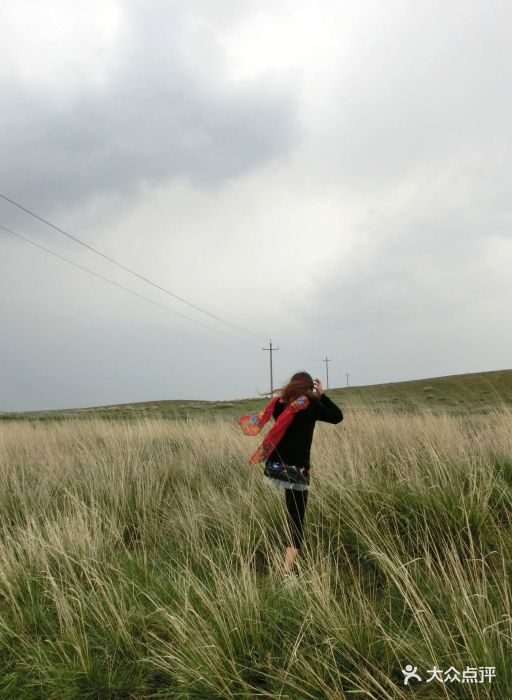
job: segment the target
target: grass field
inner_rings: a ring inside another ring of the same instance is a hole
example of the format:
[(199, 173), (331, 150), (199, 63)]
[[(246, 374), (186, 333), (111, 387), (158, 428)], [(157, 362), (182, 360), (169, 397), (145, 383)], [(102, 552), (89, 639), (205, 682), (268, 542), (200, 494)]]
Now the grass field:
[[(0, 698), (167, 698), (217, 700), (240, 698), (338, 699), (512, 698), (512, 408), (507, 404), (511, 372), (472, 376), (473, 403), (454, 378), (431, 380), (426, 384), (373, 386), (371, 403), (364, 388), (329, 392), (344, 410), (345, 420), (337, 426), (317, 424), (312, 455), (312, 484), (306, 515), (306, 536), (299, 584), (292, 589), (283, 584), (279, 573), (287, 537), (283, 493), (262, 482), (261, 469), (246, 463), (259, 440), (245, 437), (229, 414), (204, 408), (196, 418), (147, 414), (120, 421), (98, 412), (68, 420), (8, 420), (0, 424)], [(492, 667), (497, 675), (489, 683), (425, 681), (435, 664), (440, 670)], [(408, 662), (416, 666), (423, 682), (404, 687), (402, 669)], [(254, 403), (227, 407), (239, 416)]]

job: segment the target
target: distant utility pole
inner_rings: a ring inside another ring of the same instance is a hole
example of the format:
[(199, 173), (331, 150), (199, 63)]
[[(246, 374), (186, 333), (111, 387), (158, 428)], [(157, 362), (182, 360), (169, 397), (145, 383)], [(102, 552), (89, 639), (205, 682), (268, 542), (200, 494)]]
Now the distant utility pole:
[(273, 347), (272, 342), (270, 339), (269, 343), (269, 347), (267, 348), (263, 348), (263, 350), (269, 351), (270, 355), (270, 380), (271, 392), (271, 396), (273, 396), (273, 362), (272, 353), (275, 351), (279, 350), (279, 347)]
[(325, 359), (321, 361), (325, 362), (326, 366), (326, 388), (328, 391), (329, 387), (329, 381), (328, 364), (331, 360), (326, 355)]
[(349, 384), (349, 373), (346, 373), (346, 385), (348, 388)]

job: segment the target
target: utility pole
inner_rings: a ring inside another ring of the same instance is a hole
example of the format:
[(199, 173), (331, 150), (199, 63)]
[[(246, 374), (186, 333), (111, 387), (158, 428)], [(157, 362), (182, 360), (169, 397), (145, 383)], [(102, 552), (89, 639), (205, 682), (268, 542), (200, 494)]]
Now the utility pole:
[(271, 392), (271, 396), (273, 396), (273, 362), (272, 353), (275, 351), (279, 350), (279, 347), (273, 347), (272, 342), (270, 339), (269, 343), (269, 347), (267, 348), (263, 348), (263, 350), (269, 351), (270, 355), (270, 380)]
[(329, 381), (328, 366), (328, 362), (330, 362), (332, 360), (326, 356), (325, 359), (321, 360), (326, 363), (326, 388), (328, 391), (329, 387)]
[(346, 376), (346, 385), (348, 388), (349, 384), (349, 374), (347, 371)]

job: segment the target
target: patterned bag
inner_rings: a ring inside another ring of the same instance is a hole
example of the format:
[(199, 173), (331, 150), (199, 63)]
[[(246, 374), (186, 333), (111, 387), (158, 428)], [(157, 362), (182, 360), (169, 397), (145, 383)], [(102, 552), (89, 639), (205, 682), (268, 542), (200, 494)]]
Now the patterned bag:
[(291, 483), (309, 485), (309, 469), (304, 467), (298, 467), (294, 465), (289, 465), (282, 463), (272, 461), (265, 464), (264, 473), (265, 476), (282, 481)]

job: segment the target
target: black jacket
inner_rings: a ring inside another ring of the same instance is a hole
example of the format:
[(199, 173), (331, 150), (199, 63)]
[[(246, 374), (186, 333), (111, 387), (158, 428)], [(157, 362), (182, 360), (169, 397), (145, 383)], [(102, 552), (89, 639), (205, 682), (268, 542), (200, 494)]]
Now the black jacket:
[[(343, 421), (343, 414), (339, 407), (335, 404), (323, 393), (319, 400), (311, 400), (309, 406), (305, 409), (296, 413), (282, 438), (267, 460), (281, 462), (285, 464), (306, 467), (310, 467), (310, 452), (315, 424), (317, 420), (335, 424)], [(273, 416), (276, 420), (286, 406), (278, 400), (274, 407)]]

